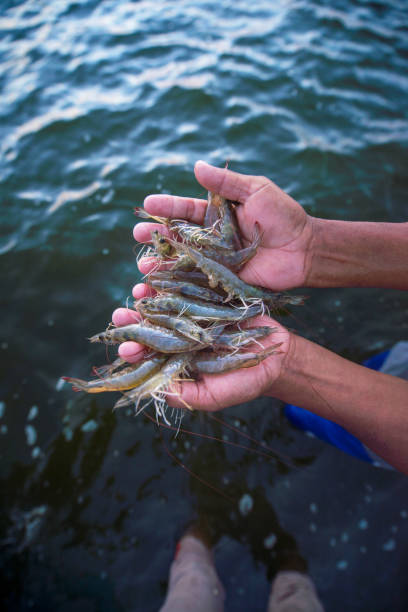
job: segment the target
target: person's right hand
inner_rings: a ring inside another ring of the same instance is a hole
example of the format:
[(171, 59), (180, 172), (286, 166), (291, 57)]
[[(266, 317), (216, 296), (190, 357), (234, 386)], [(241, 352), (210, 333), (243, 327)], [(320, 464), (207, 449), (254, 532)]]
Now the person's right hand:
[[(298, 203), (267, 178), (260, 176), (254, 176), (239, 174), (226, 169), (220, 169), (200, 161), (195, 165), (195, 174), (199, 183), (208, 190), (240, 204), (235, 208), (241, 233), (247, 245), (255, 236), (255, 224), (259, 224), (262, 238), (260, 245), (255, 256), (240, 270), (239, 275), (247, 283), (259, 285), (277, 291), (285, 290), (306, 285), (311, 256), (310, 252), (313, 233), (313, 220)], [(160, 194), (147, 196), (143, 206), (149, 214), (172, 218), (184, 219), (199, 224), (203, 223), (206, 201), (197, 199)], [(134, 229), (134, 238), (140, 242), (150, 242), (152, 229), (157, 229), (157, 224), (147, 223), (138, 223)], [(139, 268), (142, 273), (148, 272), (152, 266), (151, 261), (142, 258), (139, 262)]]

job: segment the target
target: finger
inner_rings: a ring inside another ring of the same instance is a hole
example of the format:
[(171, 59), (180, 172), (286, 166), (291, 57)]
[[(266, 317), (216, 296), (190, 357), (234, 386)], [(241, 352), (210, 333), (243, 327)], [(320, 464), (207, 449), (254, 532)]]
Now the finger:
[(138, 283), (133, 287), (132, 292), (133, 297), (137, 300), (146, 297), (151, 297), (155, 295), (156, 293), (150, 286), (145, 283)]
[(139, 313), (133, 310), (126, 308), (117, 308), (112, 315), (112, 320), (115, 326), (120, 326), (127, 325), (140, 322), (140, 318), (141, 318)]
[(142, 257), (137, 263), (138, 268), (141, 274), (144, 275), (148, 274), (150, 272), (155, 269), (160, 269), (160, 267), (161, 263), (158, 257)]
[(220, 409), (215, 403), (213, 398), (208, 392), (204, 384), (201, 382), (191, 382), (173, 383), (166, 396), (166, 400), (169, 406), (173, 408), (178, 408), (185, 409), (189, 407), (193, 409), (197, 409), (205, 411), (215, 411)]
[(162, 260), (157, 257), (142, 257), (137, 263), (139, 270), (141, 274), (145, 275), (149, 273), (153, 270), (167, 270), (173, 266), (176, 260)]
[(246, 376), (249, 381), (254, 381), (253, 377), (241, 371), (232, 371), (220, 374), (203, 375), (199, 381), (189, 382), (173, 383), (169, 390), (172, 394), (168, 396), (168, 402), (170, 406), (182, 408), (188, 406), (194, 409), (208, 411), (215, 411), (246, 401), (246, 398), (252, 399), (257, 396), (256, 386), (249, 384), (243, 397), (242, 376)]
[(203, 223), (205, 211), (207, 204), (206, 200), (168, 195), (165, 194), (149, 195), (144, 202), (144, 207), (148, 213), (158, 216), (163, 216), (168, 218), (183, 219), (199, 224)]
[(219, 194), (228, 199), (244, 203), (253, 195), (271, 183), (267, 178), (260, 176), (243, 175), (224, 168), (219, 168), (212, 166), (199, 159), (195, 165), (194, 172), (199, 183), (212, 192)]
[(146, 243), (151, 243), (151, 236), (153, 231), (157, 231), (166, 237), (170, 237), (170, 231), (164, 226), (158, 223), (142, 222), (136, 224), (133, 230), (133, 235), (135, 240), (139, 242)]
[(127, 341), (120, 344), (118, 351), (119, 356), (123, 359), (131, 363), (135, 363), (141, 360), (144, 356), (146, 349), (144, 345), (131, 341)]

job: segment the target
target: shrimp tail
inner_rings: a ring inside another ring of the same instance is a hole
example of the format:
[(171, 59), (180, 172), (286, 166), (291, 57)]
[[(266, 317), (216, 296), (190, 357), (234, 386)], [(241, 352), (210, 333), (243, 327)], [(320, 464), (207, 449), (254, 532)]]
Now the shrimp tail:
[(143, 207), (135, 207), (134, 210), (134, 214), (138, 217), (144, 219), (153, 220), (160, 223), (164, 225), (169, 225), (169, 219), (149, 214)]
[(73, 391), (77, 392), (82, 391), (87, 391), (88, 383), (87, 381), (81, 379), (69, 377), (62, 377), (63, 380), (71, 384), (72, 386)]

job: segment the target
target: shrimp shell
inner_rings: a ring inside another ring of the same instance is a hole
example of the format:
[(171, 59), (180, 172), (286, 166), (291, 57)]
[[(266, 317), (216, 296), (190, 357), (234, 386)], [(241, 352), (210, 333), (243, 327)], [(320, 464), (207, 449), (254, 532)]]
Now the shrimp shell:
[(177, 250), (186, 253), (209, 278), (209, 284), (212, 289), (219, 285), (225, 290), (228, 295), (228, 299), (235, 297), (240, 298), (244, 303), (255, 300), (264, 301), (269, 307), (279, 308), (288, 304), (297, 305), (303, 302), (303, 298), (299, 296), (290, 296), (274, 292), (255, 286), (247, 284), (242, 280), (233, 272), (218, 262), (205, 256), (199, 251), (185, 244), (172, 242)]
[(235, 250), (242, 250), (242, 244), (238, 225), (235, 212), (235, 207), (233, 202), (227, 199), (221, 198), (220, 207), (219, 206), (221, 220), (220, 227), (220, 231), (222, 238), (229, 246), (231, 248)]
[(149, 273), (149, 279), (156, 280), (177, 280), (187, 282), (193, 282), (200, 285), (208, 287), (208, 278), (203, 272), (196, 270), (187, 271), (183, 270), (176, 270), (173, 269), (169, 270), (155, 270)]
[(106, 391), (117, 391), (131, 389), (145, 380), (157, 371), (165, 362), (168, 356), (157, 356), (152, 358), (128, 367), (113, 375), (103, 378), (87, 381), (75, 378), (65, 377), (63, 378), (72, 385), (74, 391), (84, 391), (88, 393), (98, 393)]
[(135, 310), (139, 309), (139, 303), (146, 312), (177, 312), (179, 315), (184, 314), (193, 319), (212, 321), (226, 321), (233, 322), (242, 321), (255, 316), (263, 312), (263, 308), (262, 304), (257, 304), (244, 308), (231, 307), (218, 304), (204, 303), (197, 300), (187, 298), (175, 295), (165, 295), (152, 298), (145, 297), (139, 300), (134, 303)]
[[(163, 367), (155, 374), (136, 388), (129, 392), (124, 394), (122, 398), (117, 401), (114, 408), (118, 408), (124, 406), (135, 403), (137, 411), (141, 400), (163, 392), (184, 372), (188, 364), (191, 360), (191, 353), (182, 353), (171, 357)], [(160, 416), (164, 416), (162, 413)]]
[(239, 348), (268, 336), (278, 328), (267, 326), (259, 326), (261, 327), (249, 328), (241, 330), (223, 331), (214, 338), (214, 345), (217, 347)]
[(208, 288), (196, 285), (196, 284), (183, 281), (171, 280), (151, 280), (149, 277), (148, 282), (151, 287), (157, 291), (170, 292), (174, 292), (185, 296), (223, 304), (225, 297), (225, 293), (224, 296)]
[(204, 227), (208, 228), (212, 228), (217, 222), (220, 218), (220, 210), (221, 196), (210, 191), (208, 191), (208, 197), (207, 204), (205, 212), (204, 221)]
[(91, 343), (102, 342), (106, 344), (118, 344), (127, 341), (132, 341), (141, 343), (159, 352), (166, 353), (180, 353), (193, 350), (203, 345), (181, 336), (175, 332), (163, 327), (155, 326), (148, 326), (140, 323), (109, 329), (90, 338)]
[(237, 251), (231, 250), (224, 252), (211, 247), (204, 247), (201, 251), (205, 256), (218, 261), (223, 265), (232, 270), (237, 271), (255, 255), (259, 246), (261, 240), (261, 236), (258, 224), (255, 224), (255, 237), (252, 243), (247, 247)]
[(224, 355), (218, 355), (212, 352), (204, 352), (194, 359), (194, 366), (198, 372), (202, 373), (211, 374), (223, 373), (232, 370), (243, 368), (247, 368), (255, 366), (271, 355), (276, 354), (277, 350), (281, 343), (271, 346), (257, 353), (236, 353)]
[(166, 328), (174, 330), (193, 341), (207, 344), (211, 344), (214, 339), (212, 335), (192, 320), (184, 317), (173, 316), (163, 313), (150, 313), (142, 308), (139, 302), (139, 311), (145, 319), (153, 323)]

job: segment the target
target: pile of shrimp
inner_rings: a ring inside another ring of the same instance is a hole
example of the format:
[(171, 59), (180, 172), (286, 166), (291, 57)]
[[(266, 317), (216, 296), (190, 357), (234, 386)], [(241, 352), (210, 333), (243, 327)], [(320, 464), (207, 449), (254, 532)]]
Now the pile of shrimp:
[[(276, 330), (271, 326), (262, 326), (241, 328), (241, 323), (259, 314), (302, 303), (302, 298), (274, 292), (245, 283), (236, 274), (256, 253), (262, 239), (257, 225), (252, 243), (244, 248), (236, 217), (236, 204), (210, 191), (203, 226), (180, 220), (151, 216), (142, 209), (137, 209), (139, 217), (151, 219), (166, 227), (164, 233), (154, 229), (146, 255), (152, 255), (158, 261), (144, 279), (155, 295), (135, 301), (134, 306), (140, 317), (140, 322), (120, 327), (109, 326), (106, 330), (91, 337), (89, 341), (115, 345), (131, 340), (142, 344), (147, 348), (143, 360), (131, 366), (119, 358), (111, 364), (96, 368), (97, 378), (89, 381), (65, 377), (75, 390), (96, 393), (107, 391), (119, 391), (123, 394), (114, 407), (134, 405), (137, 415), (149, 402), (154, 402), (157, 419), (162, 418), (168, 426), (166, 396), (172, 394), (172, 385), (177, 381), (196, 378), (203, 374), (214, 374), (255, 366), (278, 350), (280, 343), (263, 348), (261, 340)], [(247, 347), (257, 343), (259, 350), (252, 352)]]

